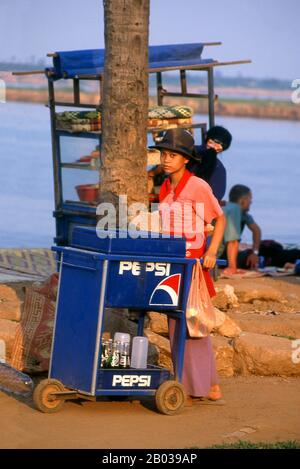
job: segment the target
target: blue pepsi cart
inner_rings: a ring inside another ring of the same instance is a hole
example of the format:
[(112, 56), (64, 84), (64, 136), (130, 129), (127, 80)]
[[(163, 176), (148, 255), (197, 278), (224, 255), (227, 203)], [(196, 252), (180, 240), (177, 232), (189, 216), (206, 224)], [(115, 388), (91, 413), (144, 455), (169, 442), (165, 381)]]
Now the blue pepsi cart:
[[(58, 411), (66, 400), (79, 398), (94, 400), (102, 396), (129, 396), (134, 397), (153, 396), (158, 410), (163, 414), (172, 415), (180, 412), (185, 405), (186, 395), (183, 385), (181, 384), (186, 334), (186, 326), (185, 313), (193, 267), (196, 261), (185, 257), (185, 240), (181, 238), (140, 238), (135, 239), (119, 232), (118, 236), (98, 231), (94, 228), (76, 227), (73, 232), (71, 247), (52, 247), (57, 254), (59, 269), (59, 282), (49, 374), (49, 378), (41, 381), (34, 391), (34, 402), (40, 411), (50, 413)], [(104, 320), (107, 308), (127, 308), (138, 311), (137, 335), (143, 335), (145, 315), (149, 311), (161, 312), (175, 319), (178, 330), (178, 354), (176, 358), (173, 376), (167, 368), (150, 365), (145, 369), (123, 368), (101, 368), (101, 355), (102, 335), (104, 331)]]

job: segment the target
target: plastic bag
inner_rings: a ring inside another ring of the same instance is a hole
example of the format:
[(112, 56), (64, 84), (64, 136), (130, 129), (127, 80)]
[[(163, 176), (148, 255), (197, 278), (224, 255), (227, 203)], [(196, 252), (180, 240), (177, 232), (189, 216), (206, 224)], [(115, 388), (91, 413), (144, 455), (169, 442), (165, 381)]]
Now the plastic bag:
[(192, 280), (189, 293), (186, 311), (186, 319), (189, 335), (194, 338), (199, 338), (208, 336), (212, 330), (216, 325), (217, 320), (215, 310), (210, 297), (206, 284), (201, 265), (198, 259), (193, 269)]
[(19, 371), (5, 363), (0, 363), (0, 390), (10, 393), (16, 394), (17, 395), (26, 397), (32, 394), (33, 388), (34, 387), (33, 382), (29, 376)]

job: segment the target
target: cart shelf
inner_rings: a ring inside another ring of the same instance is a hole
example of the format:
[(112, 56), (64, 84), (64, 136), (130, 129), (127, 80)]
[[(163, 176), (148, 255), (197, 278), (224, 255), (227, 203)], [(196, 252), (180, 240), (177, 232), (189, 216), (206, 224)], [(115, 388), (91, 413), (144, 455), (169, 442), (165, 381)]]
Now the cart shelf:
[(152, 390), (154, 395), (157, 388), (165, 381), (171, 379), (171, 374), (168, 369), (153, 365), (148, 365), (146, 369), (136, 369), (132, 368), (120, 369), (115, 368), (107, 369), (99, 369), (96, 390), (96, 396), (105, 395), (131, 395), (135, 393), (141, 395), (144, 386), (147, 385), (147, 391), (144, 387), (144, 395), (151, 395)]
[(83, 170), (88, 170), (99, 171), (99, 168), (98, 168), (87, 163), (83, 163), (76, 162), (72, 163), (61, 163), (61, 167), (64, 168), (76, 169)]

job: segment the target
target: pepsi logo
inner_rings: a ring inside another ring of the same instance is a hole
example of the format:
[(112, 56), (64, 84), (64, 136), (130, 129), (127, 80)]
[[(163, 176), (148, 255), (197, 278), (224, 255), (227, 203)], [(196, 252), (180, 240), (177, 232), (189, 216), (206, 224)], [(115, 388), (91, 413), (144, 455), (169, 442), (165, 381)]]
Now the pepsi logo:
[(177, 273), (179, 274), (174, 274), (168, 277), (163, 280), (157, 285), (152, 293), (150, 298), (149, 305), (156, 306), (178, 306), (179, 294), (181, 279), (181, 274)]

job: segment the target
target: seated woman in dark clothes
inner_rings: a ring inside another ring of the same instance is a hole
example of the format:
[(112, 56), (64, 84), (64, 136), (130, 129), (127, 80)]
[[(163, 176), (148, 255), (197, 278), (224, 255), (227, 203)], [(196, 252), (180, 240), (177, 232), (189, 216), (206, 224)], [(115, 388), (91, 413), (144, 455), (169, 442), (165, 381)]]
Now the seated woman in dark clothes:
[(231, 146), (232, 136), (228, 130), (221, 126), (214, 126), (207, 132), (204, 145), (199, 146), (195, 145), (195, 156), (197, 161), (190, 162), (187, 168), (198, 177), (206, 181), (210, 185), (217, 200), (222, 200), (225, 194), (226, 188), (226, 170), (223, 164), (217, 157), (218, 154), (226, 150)]

